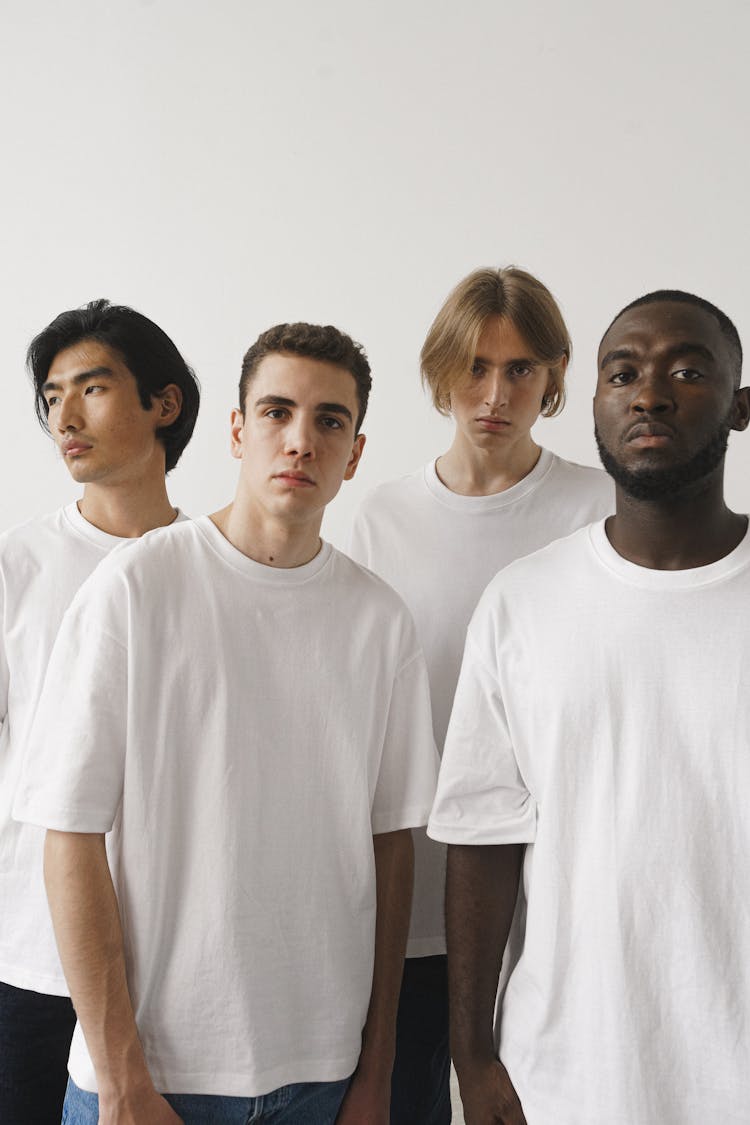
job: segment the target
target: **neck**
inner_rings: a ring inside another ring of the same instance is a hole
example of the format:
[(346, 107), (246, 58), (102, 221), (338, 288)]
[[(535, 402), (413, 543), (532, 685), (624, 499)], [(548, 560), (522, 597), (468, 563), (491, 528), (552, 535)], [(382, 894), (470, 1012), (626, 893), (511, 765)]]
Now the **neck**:
[(688, 569), (708, 565), (724, 557), (738, 546), (747, 531), (747, 518), (729, 510), (724, 502), (722, 482), (721, 478), (702, 485), (701, 490), (689, 490), (668, 500), (652, 501), (636, 500), (617, 486), (616, 515), (607, 519), (606, 530), (610, 542), (616, 551), (627, 560), (651, 569), (668, 570)]
[(210, 517), (219, 530), (234, 547), (247, 557), (261, 564), (281, 568), (292, 568), (302, 566), (309, 562), (318, 554), (321, 545), (320, 532), (322, 512), (319, 519), (297, 523), (288, 523), (259, 510), (256, 505), (242, 501), (238, 495), (232, 503)]
[(541, 450), (528, 433), (524, 434), (515, 442), (492, 440), (485, 446), (477, 446), (468, 441), (460, 431), (456, 431), (453, 442), (447, 453), (439, 458), (436, 467), (440, 480), (452, 491), (460, 495), (476, 496), (489, 495), (504, 491), (516, 484), (529, 474), (538, 462)]
[(90, 483), (85, 486), (83, 497), (78, 503), (79, 512), (87, 521), (108, 534), (125, 538), (136, 538), (155, 528), (166, 526), (173, 522), (177, 514), (167, 495), (163, 472), (158, 480), (107, 486)]

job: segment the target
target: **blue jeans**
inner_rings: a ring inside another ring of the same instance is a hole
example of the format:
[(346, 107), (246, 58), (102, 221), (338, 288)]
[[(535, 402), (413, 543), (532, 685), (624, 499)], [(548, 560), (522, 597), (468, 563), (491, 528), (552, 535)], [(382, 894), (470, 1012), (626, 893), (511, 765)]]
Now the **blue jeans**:
[[(271, 1125), (333, 1125), (349, 1083), (349, 1078), (340, 1081), (305, 1083), (287, 1085), (267, 1094), (252, 1098), (194, 1094), (166, 1094), (165, 1098), (186, 1125), (248, 1125), (255, 1122), (267, 1122)], [(98, 1095), (79, 1089), (70, 1078), (63, 1108), (62, 1125), (98, 1125)]]
[(398, 1008), (396, 1054), (392, 1080), (390, 1125), (448, 1125), (451, 1121), (449, 1034), (448, 1023), (447, 959), (445, 955), (406, 958)]
[(70, 1044), (76, 1020), (71, 1001), (67, 998), (30, 991), (0, 981), (0, 1122), (4, 1125), (59, 1125), (67, 1079), (67, 1066)]

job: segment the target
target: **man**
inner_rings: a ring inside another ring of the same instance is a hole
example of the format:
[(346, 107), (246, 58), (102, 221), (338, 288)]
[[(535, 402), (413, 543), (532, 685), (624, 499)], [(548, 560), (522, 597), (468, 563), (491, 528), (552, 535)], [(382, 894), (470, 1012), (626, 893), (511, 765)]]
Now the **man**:
[[(740, 389), (741, 345), (732, 322), (710, 302), (679, 291), (659, 291), (634, 301), (613, 321), (600, 346), (595, 416), (602, 461), (616, 482), (616, 514), (512, 565), (492, 580), (472, 620), (429, 831), (449, 844), (447, 912), (453, 1051), (468, 1125), (497, 1121), (509, 1125), (690, 1125), (746, 1122), (750, 1100), (749, 867), (750, 701), (750, 543), (746, 518), (727, 510), (722, 494), (727, 435), (748, 425), (750, 389)], [(501, 1000), (493, 1044), (492, 1023), (499, 964), (523, 868), (528, 907), (523, 951)]]
[[(510, 268), (474, 270), (453, 289), (432, 323), (421, 352), (421, 373), (439, 412), (452, 415), (455, 427), (449, 450), (414, 474), (380, 486), (364, 500), (353, 525), (349, 554), (384, 578), (402, 596), (413, 616), (429, 670), (435, 739), (442, 750), (460, 668), (467, 626), (481, 593), (499, 568), (613, 511), (615, 490), (604, 471), (570, 463), (536, 444), (531, 432), (540, 415), (550, 416), (562, 409), (571, 341), (559, 306), (545, 284), (524, 270)], [(392, 1084), (391, 1125), (447, 1125), (451, 1120), (448, 993), (444, 917), (446, 848), (415, 833), (415, 881), (411, 925), (397, 1020), (397, 1049)]]
[(167, 496), (164, 474), (175, 466), (193, 431), (200, 395), (195, 377), (170, 339), (154, 322), (131, 309), (100, 300), (61, 314), (32, 341), (28, 355), (39, 419), (53, 438), (73, 479), (84, 486), (80, 501), (0, 536), (0, 901), (0, 1116), (3, 1125), (59, 1125), (67, 1074), (67, 1057), (75, 1019), (54, 940), (42, 877), (43, 831), (11, 820), (11, 806), (26, 743), (57, 629), (75, 592), (115, 544), (175, 521), (178, 515)]
[[(409, 614), (390, 588), (318, 538), (324, 507), (357, 469), (365, 440), (360, 431), (370, 385), (370, 366), (358, 345), (334, 328), (297, 324), (269, 329), (247, 352), (231, 426), (232, 452), (242, 461), (235, 501), (214, 515), (156, 535), (111, 557), (72, 606), (59, 635), (31, 747), (36, 766), (20, 789), (15, 814), (49, 827), (46, 854), (47, 886), (61, 955), (79, 1020), (71, 1054), (67, 1121), (74, 1123), (245, 1121), (387, 1123), (396, 1011), (413, 878), (410, 828), (426, 821), (437, 777), (426, 670)], [(111, 857), (115, 896), (102, 840), (114, 827)], [(45, 733), (51, 715), (58, 720), (54, 740)]]

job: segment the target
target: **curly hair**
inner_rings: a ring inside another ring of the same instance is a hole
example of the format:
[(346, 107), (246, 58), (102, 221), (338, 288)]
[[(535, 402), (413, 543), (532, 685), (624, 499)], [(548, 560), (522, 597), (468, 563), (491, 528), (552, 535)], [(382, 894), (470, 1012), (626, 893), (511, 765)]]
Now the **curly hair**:
[(331, 325), (323, 326), (300, 322), (276, 325), (262, 333), (245, 354), (239, 383), (239, 395), (240, 409), (244, 411), (248, 386), (262, 359), (270, 354), (290, 354), (326, 362), (347, 370), (354, 378), (359, 409), (355, 430), (359, 431), (366, 412), (371, 384), (371, 369), (364, 349), (350, 337)]

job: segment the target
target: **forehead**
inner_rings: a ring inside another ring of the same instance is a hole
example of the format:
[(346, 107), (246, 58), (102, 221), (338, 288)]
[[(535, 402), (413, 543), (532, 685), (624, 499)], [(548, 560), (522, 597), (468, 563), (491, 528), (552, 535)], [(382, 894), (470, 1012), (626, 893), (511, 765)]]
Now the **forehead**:
[(492, 315), (484, 322), (477, 341), (477, 355), (485, 357), (496, 355), (509, 356), (517, 358), (531, 355), (531, 349), (524, 338), (515, 326), (509, 319), (496, 315)]
[(676, 346), (694, 344), (708, 349), (722, 366), (731, 362), (728, 345), (722, 333), (717, 319), (708, 311), (698, 306), (686, 303), (663, 301), (641, 306), (627, 311), (610, 327), (601, 342), (598, 355), (599, 365), (610, 351), (626, 348), (638, 355), (668, 351)]
[(119, 352), (96, 340), (85, 339), (57, 353), (50, 366), (46, 380), (57, 382), (62, 379), (69, 378), (86, 371), (101, 368), (108, 368), (113, 374), (133, 377)]
[(321, 401), (337, 402), (350, 408), (354, 418), (358, 410), (355, 378), (347, 369), (328, 362), (307, 357), (280, 353), (273, 353), (264, 357), (259, 363), (251, 379), (247, 392), (248, 405), (264, 395), (272, 394), (292, 399), (299, 405), (314, 405)]

